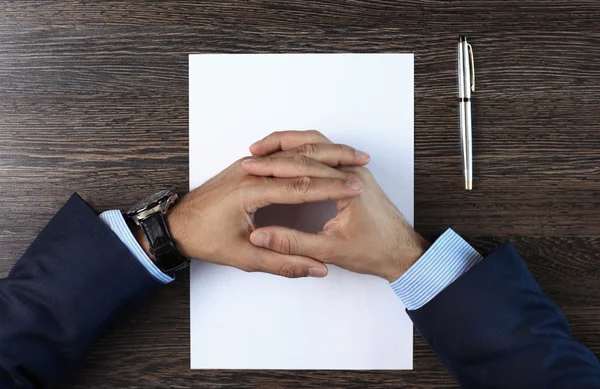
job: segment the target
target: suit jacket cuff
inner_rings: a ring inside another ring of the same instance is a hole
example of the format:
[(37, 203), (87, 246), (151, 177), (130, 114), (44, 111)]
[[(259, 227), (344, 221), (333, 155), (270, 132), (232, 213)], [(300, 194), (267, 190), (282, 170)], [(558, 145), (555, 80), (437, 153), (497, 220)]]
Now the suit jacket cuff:
[(148, 273), (158, 281), (164, 284), (166, 284), (174, 280), (175, 278), (161, 271), (147, 255), (138, 243), (136, 239), (127, 225), (121, 212), (117, 210), (110, 210), (102, 213), (99, 217), (104, 223), (108, 225), (130, 252), (144, 267)]
[(75, 193), (47, 225), (14, 266), (6, 279), (0, 279), (0, 388), (10, 379), (26, 386), (50, 386), (60, 381), (84, 356), (95, 341), (111, 329), (161, 285), (156, 281), (87, 204)]

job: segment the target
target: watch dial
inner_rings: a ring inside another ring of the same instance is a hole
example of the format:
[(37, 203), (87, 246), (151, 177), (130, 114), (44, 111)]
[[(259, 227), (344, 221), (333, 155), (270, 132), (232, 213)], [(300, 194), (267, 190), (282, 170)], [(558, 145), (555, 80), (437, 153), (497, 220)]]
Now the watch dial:
[(172, 192), (169, 190), (162, 190), (140, 201), (130, 208), (127, 213), (136, 213), (157, 204), (166, 197), (170, 196)]

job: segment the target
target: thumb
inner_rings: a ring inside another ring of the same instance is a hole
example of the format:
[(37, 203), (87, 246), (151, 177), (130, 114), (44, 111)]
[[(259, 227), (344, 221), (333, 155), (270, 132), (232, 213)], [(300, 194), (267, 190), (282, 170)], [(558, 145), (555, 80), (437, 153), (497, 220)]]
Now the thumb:
[(282, 254), (308, 256), (324, 262), (328, 259), (332, 244), (331, 238), (322, 233), (308, 233), (284, 227), (276, 226), (272, 226), (255, 229), (250, 236), (250, 242), (254, 245), (260, 247), (267, 248)]

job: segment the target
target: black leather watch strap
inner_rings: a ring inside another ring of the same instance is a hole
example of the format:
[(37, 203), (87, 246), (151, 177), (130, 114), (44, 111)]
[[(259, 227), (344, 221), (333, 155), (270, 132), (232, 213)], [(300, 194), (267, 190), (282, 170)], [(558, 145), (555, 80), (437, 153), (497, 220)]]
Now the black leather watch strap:
[(178, 252), (167, 228), (164, 216), (161, 212), (157, 212), (139, 222), (150, 245), (150, 251), (155, 258), (155, 264), (165, 273), (171, 273), (189, 266), (190, 260), (182, 255)]

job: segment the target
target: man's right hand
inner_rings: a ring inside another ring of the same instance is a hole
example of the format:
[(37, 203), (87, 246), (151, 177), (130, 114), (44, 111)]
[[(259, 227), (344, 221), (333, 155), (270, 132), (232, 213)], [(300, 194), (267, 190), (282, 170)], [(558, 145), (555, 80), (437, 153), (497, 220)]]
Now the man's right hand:
[(365, 165), (369, 159), (347, 146), (331, 144), (321, 148), (320, 153), (308, 159), (301, 150), (263, 159), (265, 168), (273, 173), (263, 177), (248, 174), (242, 169), (255, 163), (255, 158), (245, 158), (238, 161), (204, 184), (191, 192), (172, 208), (166, 217), (169, 229), (178, 249), (184, 256), (236, 267), (246, 271), (260, 271), (290, 277), (324, 277), (327, 273), (327, 267), (319, 261), (299, 254), (277, 253), (271, 250), (254, 246), (250, 243), (249, 236), (255, 228), (253, 218), (255, 211), (271, 204), (295, 204), (314, 201), (337, 200), (361, 195), (363, 185), (358, 179), (350, 180), (345, 173), (330, 166), (344, 165)]
[[(283, 227), (265, 227), (254, 230), (250, 236), (251, 242), (258, 247), (265, 247), (283, 254), (311, 257), (325, 263), (333, 264), (351, 271), (379, 276), (391, 282), (400, 277), (431, 245), (410, 227), (402, 215), (389, 199), (377, 183), (368, 169), (358, 166), (351, 167), (343, 166), (337, 169), (365, 185), (361, 196), (337, 200), (338, 215), (326, 224), (320, 233), (307, 233)], [(268, 156), (286, 155), (290, 153), (289, 148), (305, 147), (303, 149), (316, 151), (332, 142), (321, 134), (310, 132), (289, 131), (273, 134), (254, 144), (251, 149), (254, 155), (262, 158), (251, 166), (244, 166), (244, 170), (258, 176), (278, 176), (278, 172), (270, 168), (265, 159), (274, 158)]]

